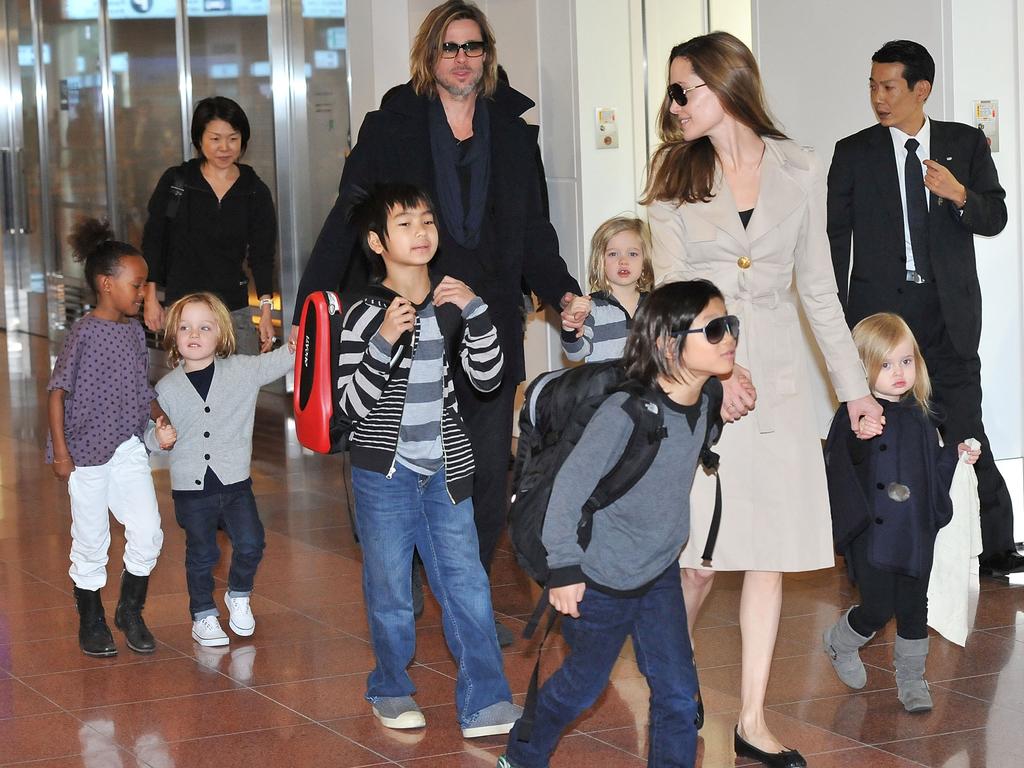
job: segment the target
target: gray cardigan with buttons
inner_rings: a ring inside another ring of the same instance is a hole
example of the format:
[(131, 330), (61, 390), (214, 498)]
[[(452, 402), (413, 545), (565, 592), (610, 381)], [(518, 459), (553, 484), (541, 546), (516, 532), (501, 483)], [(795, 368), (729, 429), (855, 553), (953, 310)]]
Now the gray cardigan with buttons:
[[(249, 479), (256, 402), (260, 387), (286, 374), (294, 364), (294, 355), (285, 345), (269, 353), (258, 355), (233, 355), (216, 361), (211, 385), (205, 402), (188, 379), (182, 366), (175, 368), (157, 383), (155, 387), (160, 405), (177, 431), (177, 441), (169, 453), (172, 490), (203, 490), (207, 466), (211, 467), (219, 479), (226, 485)], [(146, 436), (147, 447), (154, 451), (159, 450), (152, 425)]]

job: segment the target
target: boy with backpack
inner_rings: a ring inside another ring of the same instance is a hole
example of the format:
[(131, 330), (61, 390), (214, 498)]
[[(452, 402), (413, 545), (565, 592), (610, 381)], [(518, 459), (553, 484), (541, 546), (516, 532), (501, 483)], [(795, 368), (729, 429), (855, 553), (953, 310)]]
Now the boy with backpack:
[(376, 664), (368, 679), (366, 697), (383, 726), (396, 729), (423, 728), (426, 719), (412, 698), (415, 689), (406, 669), (415, 654), (415, 631), (410, 573), (414, 547), (423, 560), (430, 586), (442, 609), (445, 638), (458, 667), (455, 703), (463, 738), (507, 734), (522, 711), (512, 701), (496, 636), (488, 579), (481, 565), (471, 499), (474, 465), (470, 442), (458, 413), (450, 365), (457, 360), (472, 384), (482, 392), (494, 391), (501, 381), (503, 360), (496, 333), (482, 300), (460, 281), (430, 274), (427, 267), (437, 249), (438, 237), (429, 196), (412, 185), (385, 184), (370, 189), (353, 205), (351, 216), (358, 229), (375, 278), (364, 298), (354, 303), (345, 316), (339, 351), (339, 411), (352, 426), (348, 439), (355, 504), (355, 525), (363, 550), (363, 589)]
[[(539, 691), (534, 709), (513, 728), (498, 768), (545, 768), (563, 731), (601, 695), (626, 637), (631, 637), (638, 665), (651, 690), (649, 766), (693, 766), (696, 752), (696, 680), (676, 559), (689, 536), (689, 495), (698, 459), (704, 447), (708, 420), (717, 418), (710, 379), (731, 373), (739, 329), (737, 317), (727, 315), (721, 293), (708, 281), (670, 283), (654, 291), (636, 313), (623, 358), (627, 385), (603, 400), (555, 478), (541, 534), (549, 569), (546, 588), (551, 605), (564, 616), (562, 631), (572, 653)], [(640, 437), (658, 441), (657, 452), (641, 477), (622, 495), (581, 523), (581, 510), (594, 509), (594, 492), (625, 458), (643, 413), (661, 412), (661, 430)]]

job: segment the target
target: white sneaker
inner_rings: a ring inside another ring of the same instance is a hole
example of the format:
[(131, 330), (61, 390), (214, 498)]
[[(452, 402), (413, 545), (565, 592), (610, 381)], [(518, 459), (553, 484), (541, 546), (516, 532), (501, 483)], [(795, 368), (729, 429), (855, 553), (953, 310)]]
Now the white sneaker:
[(255, 619), (251, 610), (249, 597), (231, 597), (229, 592), (225, 592), (225, 600), (229, 613), (229, 627), (236, 635), (247, 637), (254, 633), (255, 625)]
[(211, 647), (227, 645), (230, 640), (221, 627), (218, 618), (212, 614), (202, 619), (193, 622), (192, 633), (193, 640), (202, 646)]

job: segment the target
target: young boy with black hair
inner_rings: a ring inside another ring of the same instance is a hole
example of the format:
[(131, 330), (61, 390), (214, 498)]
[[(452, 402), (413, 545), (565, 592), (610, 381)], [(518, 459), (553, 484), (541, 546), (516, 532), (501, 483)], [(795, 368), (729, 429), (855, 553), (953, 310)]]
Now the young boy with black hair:
[(415, 689), (406, 669), (415, 654), (415, 633), (410, 575), (414, 547), (422, 558), (430, 586), (441, 607), (446, 640), (457, 664), (456, 709), (464, 738), (508, 733), (522, 711), (512, 701), (496, 636), (488, 580), (480, 561), (471, 499), (474, 467), (470, 442), (458, 412), (450, 364), (457, 360), (474, 386), (484, 393), (499, 387), (504, 360), (485, 304), (463, 282), (428, 272), (439, 241), (431, 202), (424, 192), (410, 185), (387, 184), (373, 187), (356, 201), (350, 213), (377, 279), (347, 313), (341, 338), (339, 387), (340, 409), (354, 424), (349, 440), (357, 529), (363, 549), (363, 587), (376, 665), (368, 679), (367, 699), (383, 726), (399, 729), (424, 727), (425, 718), (411, 697)]

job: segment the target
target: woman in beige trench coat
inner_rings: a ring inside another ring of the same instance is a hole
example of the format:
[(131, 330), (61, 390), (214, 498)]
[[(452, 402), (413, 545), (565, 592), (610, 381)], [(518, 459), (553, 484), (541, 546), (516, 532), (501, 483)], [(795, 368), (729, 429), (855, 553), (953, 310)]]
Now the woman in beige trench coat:
[[(691, 502), (691, 538), (682, 556), (684, 594), (691, 629), (717, 570), (745, 571), (739, 616), (742, 636), (741, 710), (735, 737), (737, 751), (771, 766), (803, 766), (803, 756), (779, 743), (765, 724), (763, 707), (781, 608), (782, 573), (826, 568), (834, 565), (829, 508), (820, 439), (826, 434), (832, 410), (828, 387), (816, 358), (822, 353), (837, 397), (849, 403), (852, 426), (864, 415), (880, 415), (881, 409), (872, 397), (838, 299), (825, 226), (825, 175), (817, 155), (785, 138), (768, 116), (756, 62), (744, 44), (727, 33), (712, 33), (676, 46), (670, 55), (669, 90), (660, 112), (663, 143), (655, 153), (644, 199), (652, 233), (655, 276), (658, 282), (706, 278), (724, 293), (729, 311), (741, 318), (736, 375), (726, 382), (723, 415), (729, 422), (719, 444), (723, 501), (722, 521), (711, 568), (700, 563), (714, 502), (714, 481), (698, 471)], [(756, 389), (756, 409), (751, 390), (743, 385), (746, 370)]]

